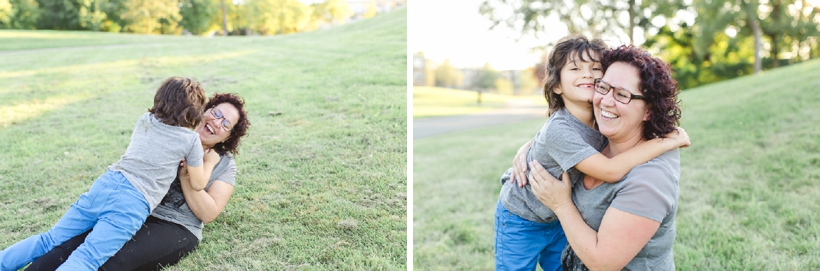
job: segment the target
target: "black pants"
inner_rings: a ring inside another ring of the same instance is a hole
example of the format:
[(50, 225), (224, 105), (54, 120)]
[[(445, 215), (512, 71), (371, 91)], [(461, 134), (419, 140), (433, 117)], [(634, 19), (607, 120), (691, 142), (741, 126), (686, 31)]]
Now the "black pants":
[[(98, 270), (104, 271), (121, 270), (157, 270), (176, 263), (195, 248), (199, 242), (195, 235), (180, 225), (149, 216), (144, 224), (128, 242)], [(79, 245), (83, 243), (90, 231), (75, 237), (56, 247), (35, 261), (24, 270), (29, 271), (38, 270), (45, 271), (52, 271), (57, 269)]]

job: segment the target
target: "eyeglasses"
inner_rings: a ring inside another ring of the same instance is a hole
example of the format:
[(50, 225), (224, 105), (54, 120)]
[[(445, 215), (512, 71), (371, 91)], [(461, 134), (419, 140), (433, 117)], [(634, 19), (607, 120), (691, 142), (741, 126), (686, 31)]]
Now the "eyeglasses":
[(623, 104), (628, 104), (632, 99), (636, 99), (643, 100), (645, 96), (634, 94), (622, 88), (618, 87), (614, 87), (607, 83), (602, 80), (603, 79), (597, 78), (599, 79), (594, 79), (594, 87), (596, 92), (600, 94), (605, 95), (609, 93), (613, 88), (615, 91), (613, 95), (615, 100)]
[(222, 119), (221, 125), (224, 130), (228, 132), (230, 132), (231, 128), (231, 123), (227, 120), (225, 119), (223, 114), (222, 113), (218, 108), (215, 107), (211, 109), (211, 113), (214, 118), (217, 119)]

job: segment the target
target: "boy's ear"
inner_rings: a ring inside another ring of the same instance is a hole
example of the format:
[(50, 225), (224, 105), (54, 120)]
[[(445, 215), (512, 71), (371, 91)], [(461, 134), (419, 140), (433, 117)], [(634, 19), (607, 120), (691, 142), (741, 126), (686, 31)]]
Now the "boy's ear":
[(559, 85), (553, 88), (552, 91), (553, 92), (556, 94), (561, 95), (562, 93), (562, 89), (561, 91), (560, 83)]

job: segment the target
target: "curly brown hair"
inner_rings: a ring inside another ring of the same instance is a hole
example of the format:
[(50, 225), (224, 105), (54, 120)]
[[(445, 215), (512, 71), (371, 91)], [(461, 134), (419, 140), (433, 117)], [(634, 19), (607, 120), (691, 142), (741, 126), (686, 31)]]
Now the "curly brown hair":
[(677, 97), (680, 92), (675, 79), (673, 79), (669, 65), (659, 58), (651, 56), (648, 52), (632, 45), (621, 45), (615, 49), (605, 52), (602, 58), (602, 65), (605, 72), (612, 63), (622, 62), (638, 69), (641, 91), (650, 112), (650, 119), (643, 123), (643, 138), (647, 140), (660, 137), (665, 138), (667, 134), (675, 130), (681, 117), (680, 102)]
[(203, 120), (203, 106), (205, 103), (205, 94), (203, 89), (199, 82), (189, 78), (175, 76), (167, 79), (162, 83), (155, 94), (153, 107), (148, 109), (155, 117), (165, 124), (173, 126), (187, 127), (192, 129), (199, 125)]
[(584, 35), (571, 35), (560, 39), (549, 55), (545, 67), (546, 72), (544, 81), (543, 94), (548, 103), (549, 107), (548, 116), (565, 107), (563, 100), (560, 94), (554, 93), (553, 89), (559, 86), (561, 81), (560, 74), (562, 69), (569, 60), (574, 60), (600, 62), (600, 59), (595, 59), (596, 55), (601, 56), (608, 46), (600, 39), (596, 39), (588, 40)]
[(245, 103), (244, 99), (239, 95), (232, 93), (214, 93), (209, 99), (205, 106), (206, 110), (211, 109), (222, 103), (227, 103), (233, 105), (238, 110), (239, 116), (237, 123), (233, 124), (228, 138), (223, 142), (217, 143), (212, 147), (221, 155), (225, 155), (225, 153), (230, 153), (233, 155), (238, 155), (238, 147), (240, 143), (240, 139), (245, 136), (250, 125), (244, 105)]

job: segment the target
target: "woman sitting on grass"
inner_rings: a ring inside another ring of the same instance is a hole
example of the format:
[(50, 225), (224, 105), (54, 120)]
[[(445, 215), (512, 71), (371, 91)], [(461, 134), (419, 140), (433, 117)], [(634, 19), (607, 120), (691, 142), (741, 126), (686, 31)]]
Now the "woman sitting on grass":
[[(674, 149), (632, 169), (619, 183), (608, 183), (587, 175), (578, 183), (571, 183), (566, 172), (562, 177), (563, 181), (556, 180), (536, 161), (530, 164), (532, 171), (529, 179), (533, 192), (540, 202), (555, 212), (564, 230), (568, 243), (562, 255), (563, 270), (675, 270), (672, 246), (675, 238), (675, 216), (678, 204), (680, 171), (680, 155), (678, 149)], [(678, 90), (667, 64), (638, 48), (631, 46), (621, 46), (604, 54), (602, 61), (605, 72), (603, 78), (595, 80), (593, 103), (594, 114), (600, 132), (609, 140), (602, 153), (608, 156), (618, 155), (643, 142), (663, 136), (674, 130), (680, 116), (677, 98)]]
[[(237, 155), (240, 139), (245, 136), (250, 124), (244, 106), (244, 99), (235, 94), (228, 93), (224, 94), (217, 93), (212, 95), (206, 104), (202, 123), (194, 130), (198, 135), (204, 150), (215, 150), (220, 157), (204, 190), (196, 191), (192, 188), (187, 171), (182, 167), (168, 192), (135, 235), (119, 251), (100, 267), (100, 270), (154, 270), (175, 264), (183, 257), (194, 249), (202, 238), (202, 229), (205, 223), (213, 221), (225, 207), (234, 189), (236, 166), (232, 156)], [(88, 232), (73, 238), (58, 246), (32, 263), (26, 270), (55, 270), (84, 240)]]

